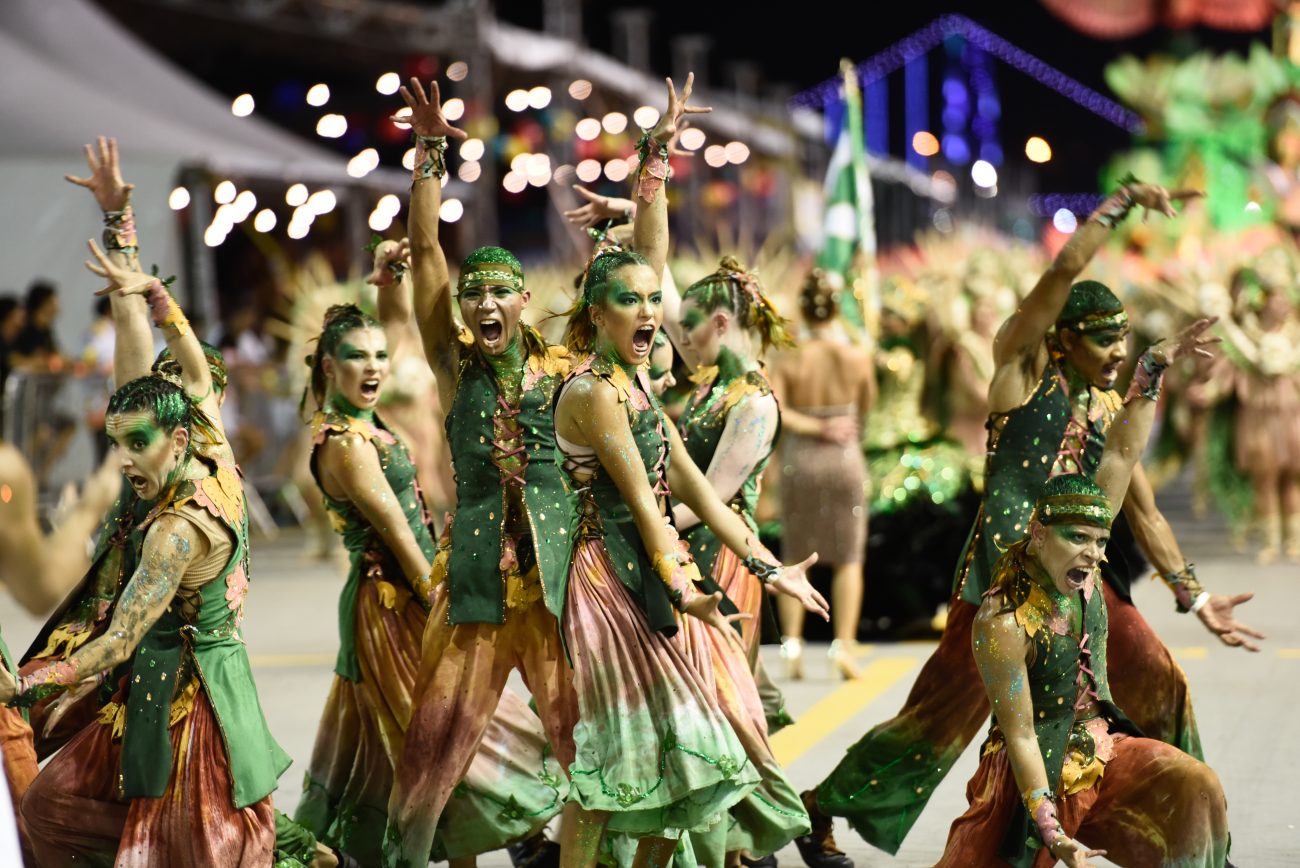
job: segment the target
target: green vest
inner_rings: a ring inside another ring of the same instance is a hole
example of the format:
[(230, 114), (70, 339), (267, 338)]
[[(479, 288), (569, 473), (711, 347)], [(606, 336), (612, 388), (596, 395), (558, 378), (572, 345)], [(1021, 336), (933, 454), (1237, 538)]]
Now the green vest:
[[(1108, 684), (1107, 651), (1108, 622), (1104, 595), (1099, 585), (1079, 590), (1077, 603), (1083, 607), (1081, 634), (1064, 606), (1069, 597), (1044, 588), (1030, 576), (1023, 564), (1028, 540), (1014, 542), (995, 564), (990, 595), (1001, 592), (1008, 608), (1031, 635), (1035, 653), (1026, 668), (1033, 707), (1033, 726), (1051, 790), (1057, 792), (1069, 748), (1077, 748), (1088, 758), (1093, 750), (1090, 734), (1076, 725), (1076, 705), (1081, 683), (1087, 686), (1102, 718), (1106, 719), (1112, 732), (1141, 733), (1114, 704)], [(1022, 805), (1013, 816), (1000, 854), (1017, 864), (1027, 864), (1033, 860), (1033, 848), (1042, 846), (1035, 835), (1030, 838), (1030, 819)], [(1052, 628), (1053, 620), (1059, 625), (1060, 632)], [(995, 710), (993, 726), (997, 726)]]
[[(1036, 498), (1046, 480), (1053, 474), (1071, 416), (1071, 402), (1064, 373), (1056, 359), (1046, 365), (1036, 391), (1023, 405), (999, 416), (990, 416), (985, 494), (958, 567), (956, 579), (963, 600), (978, 607), (989, 584), (994, 565), (1007, 547), (1025, 535)], [(1066, 471), (1096, 475), (1109, 427), (1122, 402), (1117, 392), (1092, 389), (1088, 413), (1088, 435), (1078, 456), (1077, 469)]]
[[(679, 423), (679, 430), (688, 454), (701, 471), (707, 471), (716, 451), (732, 409), (749, 395), (769, 396), (772, 390), (769, 382), (761, 371), (748, 371), (725, 379), (719, 376), (704, 380), (691, 395)], [(729, 505), (746, 523), (757, 538), (758, 528), (754, 517), (758, 502), (761, 478), (776, 444), (775, 437), (769, 450), (761, 456)], [(709, 577), (722, 544), (716, 535), (701, 521), (683, 534), (703, 575)]]
[(138, 557), (148, 528), (164, 510), (176, 510), (190, 501), (219, 518), (231, 534), (233, 545), (230, 559), (221, 574), (198, 590), (197, 602), (178, 593), (136, 649), (129, 676), (121, 761), (121, 787), (126, 798), (164, 796), (172, 768), (172, 752), (169, 734), (171, 706), (176, 685), (188, 671), (195, 671), (220, 727), (232, 779), (231, 803), (238, 809), (252, 805), (270, 794), (291, 760), (270, 735), (259, 701), (246, 649), (238, 629), (248, 582), (248, 524), (242, 484), (235, 468), (221, 464), (211, 477), (183, 483), (169, 500), (157, 504), (132, 534), (131, 547)]
[(362, 680), (355, 647), (356, 605), (363, 581), (382, 579), (391, 583), (401, 582), (411, 589), (415, 599), (426, 611), (431, 607), (427, 595), (407, 580), (399, 562), (379, 533), (353, 503), (332, 498), (321, 484), (317, 462), (317, 449), (330, 434), (357, 433), (376, 449), (385, 479), (396, 497), (415, 540), (431, 564), (436, 550), (430, 517), (419, 487), (416, 468), (404, 443), (376, 415), (373, 422), (331, 410), (316, 412), (311, 421), (313, 440), (310, 469), (319, 486), (336, 531), (340, 533), (350, 560), (349, 575), (341, 592), (338, 606), (340, 645), (335, 668), (336, 674), (355, 682)]
[[(640, 606), (652, 629), (670, 637), (678, 630), (675, 609), (642, 541), (631, 511), (610, 476), (597, 463), (592, 478), (584, 485), (570, 478), (574, 537), (596, 537), (602, 540), (615, 573)], [(590, 356), (574, 369), (569, 380), (589, 372), (611, 384), (619, 391), (620, 399), (626, 409), (638, 453), (646, 469), (647, 483), (660, 497), (665, 507), (669, 494), (667, 481), (669, 458), (664, 415), (644, 373), (638, 373), (635, 382), (620, 368), (604, 357)]]
[(456, 390), (445, 424), (456, 481), (457, 505), (452, 525), (448, 575), (451, 623), (504, 623), (504, 580), (500, 567), (507, 499), (505, 486), (517, 484), (494, 460), (496, 419), (513, 414), (522, 431), (522, 493), (536, 562), (547, 608), (559, 618), (563, 610), (570, 548), (570, 507), (556, 455), (552, 402), (568, 366), (564, 348), (548, 346), (536, 332), (521, 324), (526, 360), (519, 406), (511, 407), (501, 398), (494, 373), (475, 348), (462, 346)]

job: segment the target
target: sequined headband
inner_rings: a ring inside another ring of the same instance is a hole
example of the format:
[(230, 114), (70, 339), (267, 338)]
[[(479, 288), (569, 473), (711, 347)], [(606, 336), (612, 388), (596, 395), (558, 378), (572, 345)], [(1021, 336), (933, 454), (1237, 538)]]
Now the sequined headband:
[(515, 272), (504, 267), (488, 267), (462, 272), (458, 281), (458, 291), (485, 286), (504, 286), (522, 292), (524, 284), (523, 278)]
[(1127, 311), (1121, 310), (1117, 312), (1104, 312), (1092, 313), (1073, 321), (1061, 324), (1062, 326), (1082, 334), (1087, 334), (1110, 331), (1118, 331), (1127, 327), (1129, 323)]
[(1105, 529), (1109, 529), (1114, 517), (1109, 502), (1105, 497), (1085, 494), (1060, 494), (1040, 498), (1035, 507), (1035, 518), (1043, 525), (1062, 524), (1086, 524)]

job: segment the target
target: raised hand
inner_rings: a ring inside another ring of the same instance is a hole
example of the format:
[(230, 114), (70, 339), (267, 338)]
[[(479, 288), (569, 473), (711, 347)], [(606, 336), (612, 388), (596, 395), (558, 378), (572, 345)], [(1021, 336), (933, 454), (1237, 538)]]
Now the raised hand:
[(818, 561), (818, 555), (814, 553), (798, 564), (783, 566), (777, 579), (771, 585), (775, 591), (798, 600), (807, 611), (820, 616), (829, 622), (829, 606), (826, 600), (807, 580), (807, 570)]
[(564, 217), (570, 222), (585, 228), (595, 226), (605, 221), (633, 215), (636, 209), (635, 203), (630, 200), (620, 198), (603, 196), (575, 183), (572, 188), (587, 201), (579, 207), (564, 212)]
[(411, 77), (409, 89), (406, 85), (400, 88), (400, 93), (405, 103), (412, 111), (410, 116), (390, 116), (392, 122), (409, 124), (418, 135), (428, 137), (449, 137), (464, 140), (468, 134), (463, 130), (451, 125), (443, 113), (439, 87), (436, 81), (431, 81), (428, 97), (417, 77)]
[(109, 286), (99, 290), (94, 294), (101, 296), (116, 292), (120, 296), (146, 293), (151, 285), (158, 279), (152, 275), (124, 268), (114, 264), (104, 253), (93, 240), (87, 240), (88, 247), (99, 264), (86, 260), (84, 265), (93, 273), (109, 280)]
[(99, 136), (97, 142), (97, 148), (85, 144), (85, 154), (91, 177), (83, 178), (71, 175), (64, 176), (67, 181), (90, 190), (102, 211), (122, 211), (125, 207), (135, 185), (124, 183), (121, 173), (116, 139)]
[(404, 238), (399, 241), (395, 240), (384, 240), (375, 247), (372, 271), (364, 280), (368, 283), (382, 288), (392, 285), (397, 277), (392, 266), (400, 263), (409, 267), (410, 261), (410, 248), (409, 239)]
[(1214, 336), (1206, 337), (1205, 333), (1219, 320), (1216, 316), (1197, 320), (1174, 336), (1159, 342), (1151, 348), (1154, 359), (1164, 365), (1172, 364), (1176, 359), (1190, 354), (1204, 358), (1214, 358), (1208, 347), (1221, 342), (1221, 338)]
[(679, 96), (671, 78), (666, 78), (667, 92), (667, 109), (661, 116), (651, 135), (657, 142), (670, 143), (676, 136), (685, 115), (711, 112), (711, 107), (691, 106), (689, 102), (693, 90), (694, 74), (689, 73), (684, 87)]
[(1187, 190), (1169, 191), (1162, 187), (1149, 184), (1139, 183), (1128, 186), (1128, 190), (1135, 203), (1143, 207), (1144, 211), (1143, 217), (1144, 223), (1150, 211), (1158, 211), (1168, 217), (1177, 216), (1173, 204), (1191, 200), (1203, 196), (1204, 192), (1193, 190)]
[(1255, 594), (1248, 592), (1229, 597), (1213, 594), (1197, 612), (1198, 619), (1227, 646), (1240, 647), (1252, 652), (1258, 652), (1260, 647), (1249, 638), (1264, 640), (1266, 635), (1236, 620), (1234, 616), (1235, 607), (1250, 601)]

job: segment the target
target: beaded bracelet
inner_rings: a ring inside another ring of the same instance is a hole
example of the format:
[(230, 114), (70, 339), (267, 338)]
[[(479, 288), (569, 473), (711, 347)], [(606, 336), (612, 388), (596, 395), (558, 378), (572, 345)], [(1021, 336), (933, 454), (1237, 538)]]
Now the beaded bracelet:
[(1177, 611), (1181, 613), (1196, 612), (1208, 601), (1210, 595), (1206, 592), (1196, 576), (1194, 564), (1188, 562), (1182, 570), (1175, 573), (1164, 573), (1160, 574), (1161, 579), (1168, 585), (1175, 595)]
[(1121, 180), (1119, 189), (1101, 202), (1090, 216), (1088, 220), (1094, 220), (1107, 228), (1114, 229), (1130, 213), (1136, 202), (1129, 188), (1130, 184), (1135, 183), (1136, 179), (1130, 174)]
[(412, 131), (412, 140), (416, 147), (416, 151), (413, 170), (413, 181), (423, 180), (431, 178), (442, 179), (446, 173), (446, 163), (445, 156), (448, 145), (447, 138), (443, 136), (432, 137), (420, 135)]
[(1049, 788), (1039, 788), (1027, 791), (1023, 795), (1023, 800), (1027, 811), (1037, 827), (1041, 839), (1049, 849), (1057, 840), (1065, 835), (1056, 813), (1056, 807)]
[(741, 562), (745, 569), (755, 576), (765, 585), (773, 584), (779, 577), (782, 568), (780, 564), (775, 564), (762, 560), (752, 554), (744, 558)]
[(104, 223), (103, 242), (105, 249), (111, 251), (119, 251), (127, 254), (138, 253), (138, 242), (132, 205), (128, 202), (121, 211), (103, 211), (103, 218)]
[(189, 323), (183, 312), (170, 293), (162, 280), (155, 278), (146, 291), (146, 297), (154, 324), (159, 328), (174, 327), (181, 336), (187, 335)]
[(1154, 401), (1158, 400), (1162, 384), (1163, 375), (1168, 365), (1157, 360), (1151, 348), (1143, 352), (1138, 361), (1127, 395), (1125, 400), (1130, 400), (1139, 396)]
[(668, 145), (653, 138), (651, 131), (643, 129), (643, 134), (638, 141), (637, 146), (640, 161), (636, 184), (636, 196), (648, 203), (653, 203), (659, 191), (672, 174), (668, 159)]

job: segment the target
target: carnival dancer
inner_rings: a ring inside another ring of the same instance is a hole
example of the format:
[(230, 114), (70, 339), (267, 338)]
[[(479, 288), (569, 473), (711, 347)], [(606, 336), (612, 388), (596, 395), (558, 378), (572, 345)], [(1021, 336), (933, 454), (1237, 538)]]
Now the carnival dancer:
[[(781, 486), (782, 546), (785, 557), (796, 559), (816, 550), (821, 561), (833, 567), (831, 593), (834, 640), (827, 653), (834, 673), (843, 678), (857, 678), (860, 673), (853, 657), (863, 598), (863, 567), (867, 538), (867, 476), (861, 441), (861, 428), (875, 400), (876, 384), (870, 352), (850, 342), (837, 324), (842, 278), (818, 269), (811, 272), (800, 292), (800, 309), (807, 333), (796, 348), (775, 357), (770, 380), (782, 407)], [(779, 605), (787, 677), (803, 678), (803, 610), (784, 599)]]
[[(348, 580), (340, 597), (340, 649), (331, 686), (295, 819), (326, 842), (344, 850), (363, 865), (379, 866), (393, 773), (410, 715), (422, 637), (436, 593), (429, 579), (435, 548), (432, 524), (408, 450), (375, 410), (389, 373), (389, 330), (353, 305), (337, 305), (328, 311), (311, 361), (310, 392), (317, 409), (310, 421), (313, 437), (311, 469), (351, 559)], [(545, 776), (546, 742), (537, 718), (513, 691), (506, 690), (461, 788), (451, 800), (438, 833), (436, 858), (462, 861), (538, 832), (562, 808), (563, 794), (546, 780), (560, 776), (558, 765)], [(409, 319), (409, 290), (399, 278), (406, 266), (397, 243), (387, 243), (375, 252), (377, 270), (400, 272), (380, 287), (380, 319), (400, 325)]]
[[(157, 502), (133, 535), (139, 566), (123, 591), (106, 634), (90, 642), (65, 661), (23, 677), (19, 683), (1, 675), (0, 698), (25, 706), (128, 663), (116, 699), (42, 770), (25, 797), (22, 810), (38, 862), (52, 865), (115, 857), (117, 866), (198, 864), (262, 866), (271, 861), (276, 827), (269, 795), (291, 761), (270, 736), (258, 702), (248, 658), (238, 630), (247, 588), (247, 522), (239, 477), (231, 466), (208, 461), (192, 453), (193, 407), (181, 388), (153, 375), (124, 384), (109, 401), (107, 431), (120, 451), (123, 470), (139, 497)], [(123, 274), (105, 267), (112, 280)]]
[(953, 823), (940, 866), (1048, 866), (1059, 861), (1078, 867), (1103, 854), (1118, 864), (1152, 866), (1224, 866), (1229, 842), (1225, 800), (1217, 775), (1203, 762), (1164, 742), (1142, 737), (1112, 699), (1107, 668), (1108, 605), (1096, 584), (1115, 510), (1123, 503), (1126, 486), (1151, 430), (1163, 370), (1181, 354), (1206, 352), (1200, 335), (1212, 322), (1202, 319), (1176, 338), (1154, 346), (1141, 356), (1123, 409), (1117, 413), (1094, 479), (1082, 474), (1061, 475), (1046, 481), (1030, 517), (1027, 537), (1010, 544), (997, 561), (973, 624), (973, 653), (993, 711), (993, 724), (968, 790), (969, 810)]
[[(579, 510), (562, 628), (571, 655), (582, 718), (574, 733), (577, 757), (571, 771), (572, 797), (588, 811), (575, 848), (564, 857), (573, 864), (589, 864), (606, 829), (641, 839), (634, 864), (665, 864), (682, 832), (706, 832), (756, 787), (774, 783), (749, 763), (748, 735), (762, 733), (757, 701), (729, 724), (713, 661), (735, 661), (721, 675), (756, 698), (740, 635), (728, 625), (746, 615), (725, 616), (719, 609), (723, 594), (697, 591), (700, 573), (666, 515), (671, 490), (741, 556), (746, 568), (825, 616), (825, 603), (806, 581), (807, 562), (785, 569), (774, 563), (742, 520), (719, 500), (666, 419), (640, 366), (648, 360), (663, 316), (661, 280), (668, 245), (666, 211), (667, 147), (693, 87), (689, 77), (680, 100), (669, 80), (669, 112), (641, 139), (634, 244), (639, 252), (615, 251), (599, 254), (586, 273), (582, 294), (566, 332), (566, 344), (587, 355), (570, 374), (556, 404), (556, 432)], [(706, 631), (716, 631), (733, 649), (723, 656)]]
[[(556, 620), (562, 609), (571, 516), (560, 472), (554, 458), (555, 443), (550, 411), (555, 391), (568, 368), (567, 350), (549, 345), (519, 318), (529, 296), (518, 259), (499, 247), (480, 247), (463, 262), (455, 294), (465, 326), (455, 323), (448, 267), (437, 238), (446, 138), (465, 136), (444, 119), (436, 83), (427, 98), (417, 79), (401, 92), (413, 114), (394, 119), (411, 125), (417, 146), (409, 226), (416, 316), (427, 358), (436, 375), (456, 477), (458, 507), (440, 542), (430, 581), (446, 584), (427, 622), (408, 727), (391, 794), (384, 854), (387, 865), (425, 866), (445, 807), (476, 753), (512, 669), (519, 669), (534, 698), (553, 755), (563, 771), (573, 762), (572, 730), (577, 718), (577, 703)], [(541, 772), (547, 785), (563, 789), (563, 776)]]
[[(833, 843), (830, 816), (843, 816), (871, 844), (894, 853), (937, 786), (990, 712), (971, 653), (970, 627), (1002, 549), (1024, 536), (1037, 489), (1052, 475), (1093, 474), (1120, 401), (1112, 386), (1126, 357), (1127, 316), (1120, 301), (1099, 282), (1072, 283), (1116, 225), (1137, 205), (1174, 215), (1172, 203), (1193, 196), (1131, 181), (1105, 199), (1072, 236), (1016, 312), (1000, 329), (995, 345), (996, 370), (990, 392), (989, 446), (984, 499), (959, 569), (948, 619), (939, 647), (923, 667), (900, 714), (873, 729), (853, 747), (824, 783), (803, 795), (814, 824), (813, 834), (798, 841), (804, 860), (816, 868), (851, 864)], [(1111, 686), (1118, 701), (1144, 733), (1199, 757), (1200, 749), (1185, 675), (1127, 597), (1131, 576), (1112, 550), (1113, 563), (1102, 564), (1111, 627), (1109, 656), (1117, 661)], [(1192, 612), (1225, 644), (1255, 650), (1259, 633), (1234, 619), (1234, 608), (1252, 598), (1250, 593), (1229, 597), (1205, 593), (1155, 504), (1149, 483), (1138, 465), (1125, 497), (1125, 509), (1137, 540), (1173, 592), (1179, 611)]]

